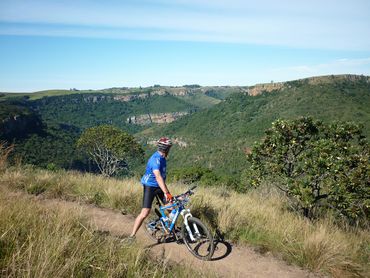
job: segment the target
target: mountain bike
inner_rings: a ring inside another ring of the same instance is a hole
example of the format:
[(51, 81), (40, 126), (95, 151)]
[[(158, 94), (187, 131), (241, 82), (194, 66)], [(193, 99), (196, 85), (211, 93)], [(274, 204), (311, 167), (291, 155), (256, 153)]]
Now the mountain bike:
[[(197, 187), (195, 186), (182, 194), (175, 196), (172, 203), (161, 206), (159, 200), (158, 196), (156, 196), (159, 209), (155, 208), (155, 212), (158, 217), (144, 222), (144, 229), (151, 239), (158, 243), (163, 242), (168, 238), (172, 236), (178, 243), (184, 243), (189, 251), (197, 258), (203, 260), (209, 260), (211, 259), (215, 249), (213, 237), (208, 228), (197, 218), (192, 216), (190, 209), (186, 207), (190, 199), (190, 196), (194, 194), (193, 190)], [(180, 230), (176, 224), (180, 217), (181, 214), (183, 221)], [(167, 216), (165, 212), (169, 210), (172, 212)]]

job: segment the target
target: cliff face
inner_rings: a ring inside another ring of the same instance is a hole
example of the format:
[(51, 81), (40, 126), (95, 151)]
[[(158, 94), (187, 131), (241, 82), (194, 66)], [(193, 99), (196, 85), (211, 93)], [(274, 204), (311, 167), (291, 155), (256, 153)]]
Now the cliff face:
[(108, 101), (112, 99), (112, 97), (111, 96), (97, 95), (87, 95), (89, 96), (84, 96), (83, 99), (86, 103), (87, 102), (94, 103), (102, 101)]
[(348, 81), (352, 82), (357, 81), (362, 81), (370, 83), (370, 77), (368, 76), (346, 74), (344, 75), (333, 75), (313, 77), (292, 81), (284, 82), (257, 84), (258, 85), (248, 87), (246, 91), (249, 95), (254, 96), (258, 95), (265, 92), (269, 93), (273, 91), (278, 91), (284, 88), (289, 88), (293, 86), (293, 84), (300, 84), (298, 83), (305, 84), (314, 85), (327, 84), (335, 82), (339, 82)]
[[(171, 139), (173, 143), (174, 144), (179, 146), (183, 148), (184, 148), (188, 147), (188, 143), (183, 140), (182, 138), (178, 138), (174, 137), (175, 138), (171, 138)], [(157, 146), (157, 140), (153, 139), (154, 140), (150, 139), (145, 142), (149, 145), (156, 146)]]
[(157, 95), (160, 96), (166, 95), (179, 96), (183, 96), (187, 95), (192, 91), (182, 88), (171, 88), (171, 90), (167, 90), (163, 88), (161, 88), (147, 93), (143, 93), (127, 95), (120, 95), (114, 96), (113, 100), (126, 102), (131, 101), (137, 99), (143, 99), (148, 98), (148, 97)]
[(264, 84), (258, 84), (254, 86), (250, 87), (249, 87), (247, 91), (249, 95), (254, 96), (258, 95), (264, 92), (268, 92), (268, 93), (273, 91), (282, 89), (285, 85), (285, 83), (268, 83)]
[(127, 123), (141, 125), (147, 125), (153, 123), (169, 123), (174, 121), (181, 117), (186, 115), (190, 113), (187, 112), (175, 112), (171, 113), (165, 113), (149, 114), (137, 115), (129, 117), (126, 121)]

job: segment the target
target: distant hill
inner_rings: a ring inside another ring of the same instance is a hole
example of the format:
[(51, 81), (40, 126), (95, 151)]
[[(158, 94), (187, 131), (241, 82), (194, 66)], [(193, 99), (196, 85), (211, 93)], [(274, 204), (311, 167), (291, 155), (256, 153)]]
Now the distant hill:
[[(210, 107), (219, 103), (228, 95), (233, 88), (225, 87), (220, 87), (216, 95), (211, 88), (196, 86), (170, 87), (155, 86), (146, 88), (111, 88), (98, 91), (58, 90), (51, 90), (26, 94), (6, 93), (0, 94), (0, 129), (0, 140), (5, 140), (16, 144), (15, 156), (22, 156), (23, 162), (35, 164), (40, 166), (85, 169), (93, 169), (94, 167), (86, 163), (86, 159), (77, 151), (75, 142), (84, 129), (103, 124), (111, 124), (119, 127), (133, 134), (151, 127), (160, 126), (176, 120), (182, 117)], [(31, 119), (38, 119), (37, 123)], [(33, 116), (24, 117), (29, 114)]]
[[(144, 88), (112, 88), (100, 90), (54, 90), (38, 92), (31, 94), (14, 94), (4, 93), (0, 94), (1, 114), (5, 118), (9, 115), (15, 117), (9, 111), (16, 111), (20, 106), (8, 105), (16, 100), (21, 104), (23, 113), (32, 113), (40, 117), (48, 130), (49, 142), (48, 149), (52, 149), (58, 134), (64, 139), (59, 148), (66, 154), (75, 152), (73, 142), (83, 129), (101, 124), (113, 124), (135, 135), (143, 143), (149, 154), (154, 148), (152, 144), (156, 138), (165, 135), (172, 137), (178, 145), (171, 154), (171, 169), (195, 166), (200, 166), (212, 169), (217, 173), (238, 177), (246, 166), (245, 154), (252, 146), (255, 141), (261, 139), (266, 129), (270, 127), (272, 122), (279, 118), (290, 119), (302, 116), (311, 116), (324, 121), (344, 120), (364, 123), (366, 136), (370, 136), (370, 77), (355, 75), (331, 75), (278, 83), (258, 84), (254, 86), (211, 86), (187, 85), (176, 87), (161, 86), (157, 85)], [(41, 135), (33, 136), (32, 143), (26, 141), (19, 145), (24, 154), (30, 153), (33, 146), (41, 146), (38, 141)], [(71, 157), (68, 161), (59, 161), (57, 165), (77, 165)], [(28, 161), (37, 164), (37, 156)], [(45, 152), (43, 165), (48, 161)]]
[(67, 90), (49, 90), (26, 94), (22, 93), (3, 93), (0, 98), (0, 101), (4, 101), (17, 99), (27, 103), (28, 106), (40, 113), (41, 117), (49, 124), (66, 124), (73, 125), (82, 129), (100, 124), (113, 124), (127, 130), (132, 133), (142, 130), (150, 125), (160, 123), (166, 123), (176, 120), (180, 117), (210, 107), (219, 103), (224, 99), (231, 94), (241, 90), (240, 88), (228, 87), (201, 87), (197, 85), (187, 85), (179, 87), (156, 86), (144, 88), (112, 88), (100, 90), (79, 90), (75, 89)]
[(188, 147), (173, 150), (172, 159), (172, 164), (178, 167), (199, 165), (207, 167), (226, 174), (232, 174), (238, 176), (246, 166), (245, 154), (252, 146), (254, 142), (262, 137), (266, 129), (270, 127), (272, 122), (279, 118), (292, 119), (301, 116), (310, 116), (327, 122), (332, 121), (353, 121), (364, 125), (366, 136), (370, 137), (370, 77), (353, 75), (340, 75), (309, 78), (295, 81), (273, 84), (263, 84), (250, 87), (246, 92), (234, 94), (221, 103), (209, 109), (187, 116), (160, 129), (153, 128), (150, 132), (146, 131), (143, 135), (149, 138), (156, 138), (164, 134), (184, 142)]
[(81, 94), (106, 94), (115, 96), (117, 100), (121, 98), (123, 100), (130, 100), (136, 98), (145, 98), (146, 96), (161, 95), (170, 95), (180, 97), (189, 97), (196, 95), (197, 97), (204, 96), (205, 99), (223, 99), (232, 92), (239, 91), (243, 91), (245, 87), (215, 86), (210, 86), (202, 87), (198, 85), (188, 85), (173, 87), (175, 86), (164, 86), (154, 85), (156, 86), (135, 88), (121, 87), (122, 88), (117, 87), (98, 90), (79, 90), (75, 88), (68, 90), (62, 90), (58, 89), (38, 91), (30, 93), (14, 93), (0, 92), (0, 96), (6, 99), (17, 97), (23, 97), (32, 100), (40, 99), (45, 97), (62, 96)]

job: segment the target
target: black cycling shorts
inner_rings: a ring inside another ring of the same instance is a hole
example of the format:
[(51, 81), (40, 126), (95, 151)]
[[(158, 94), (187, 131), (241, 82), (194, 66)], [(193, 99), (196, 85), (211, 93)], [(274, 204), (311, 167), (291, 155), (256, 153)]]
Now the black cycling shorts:
[(152, 187), (143, 185), (143, 202), (142, 207), (145, 208), (150, 208), (152, 207), (152, 203), (156, 195), (159, 197), (163, 204), (164, 202), (164, 193), (161, 189), (160, 187)]

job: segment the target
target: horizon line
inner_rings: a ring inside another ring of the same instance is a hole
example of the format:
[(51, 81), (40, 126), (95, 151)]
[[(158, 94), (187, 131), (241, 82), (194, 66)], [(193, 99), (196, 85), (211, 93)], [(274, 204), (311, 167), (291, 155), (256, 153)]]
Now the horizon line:
[(19, 91), (15, 92), (7, 91), (0, 91), (0, 94), (29, 94), (40, 93), (50, 91), (73, 91), (77, 92), (88, 91), (102, 91), (112, 89), (138, 89), (157, 88), (155, 87), (162, 88), (168, 87), (171, 88), (183, 88), (187, 86), (191, 86), (210, 87), (252, 87), (262, 85), (275, 84), (279, 84), (316, 78), (335, 77), (347, 77), (354, 76), (352, 77), (370, 78), (370, 75), (362, 74), (356, 74), (346, 73), (344, 74), (329, 74), (313, 76), (305, 77), (296, 79), (281, 81), (274, 81), (262, 83), (256, 83), (253, 85), (202, 85), (194, 83), (193, 84), (173, 85), (166, 85), (154, 84), (150, 86), (116, 86), (104, 88), (96, 89), (81, 89), (75, 88), (63, 89), (59, 88), (49, 89), (44, 89), (32, 91)]

